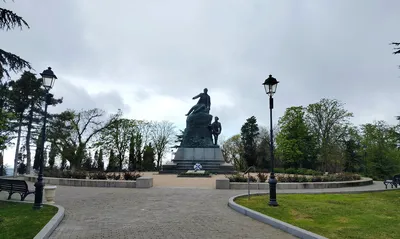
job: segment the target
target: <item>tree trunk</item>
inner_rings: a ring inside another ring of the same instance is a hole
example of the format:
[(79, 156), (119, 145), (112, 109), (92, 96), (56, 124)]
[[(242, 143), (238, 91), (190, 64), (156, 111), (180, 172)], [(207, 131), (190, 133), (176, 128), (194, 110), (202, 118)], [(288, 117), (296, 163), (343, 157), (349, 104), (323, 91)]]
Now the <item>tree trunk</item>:
[(19, 126), (18, 130), (17, 141), (15, 153), (14, 166), (14, 172), (13, 176), (16, 177), (17, 177), (17, 173), (18, 159), (19, 153), (20, 141), (22, 125), (22, 119), (23, 115), (21, 112), (19, 119)]
[(161, 154), (157, 154), (157, 170), (161, 170), (160, 165), (161, 167), (161, 163), (162, 155)]
[(30, 112), (29, 112), (27, 128), (26, 143), (26, 152), (27, 162), (26, 173), (29, 174), (31, 173), (31, 155), (30, 144), (31, 134), (33, 119), (33, 104), (31, 104)]

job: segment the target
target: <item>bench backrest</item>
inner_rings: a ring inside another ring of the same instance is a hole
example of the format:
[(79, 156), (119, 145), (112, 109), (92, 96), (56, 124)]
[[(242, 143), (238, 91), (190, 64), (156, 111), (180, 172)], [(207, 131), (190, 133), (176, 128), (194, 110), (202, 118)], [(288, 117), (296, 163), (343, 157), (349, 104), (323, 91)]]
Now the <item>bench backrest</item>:
[(21, 180), (2, 179), (0, 179), (0, 189), (6, 191), (20, 192), (26, 192), (28, 189), (27, 183), (25, 181)]

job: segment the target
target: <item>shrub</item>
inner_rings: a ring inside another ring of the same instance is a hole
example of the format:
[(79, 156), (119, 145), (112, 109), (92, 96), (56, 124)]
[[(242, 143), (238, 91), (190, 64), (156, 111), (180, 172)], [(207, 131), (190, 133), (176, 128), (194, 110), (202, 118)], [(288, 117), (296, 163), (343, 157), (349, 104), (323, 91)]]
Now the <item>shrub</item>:
[(274, 171), (274, 173), (285, 173), (285, 170), (282, 168), (275, 168)]
[[(226, 176), (229, 180), (231, 182), (247, 182), (248, 177), (247, 177), (242, 174), (233, 174), (235, 175), (227, 176)], [(251, 182), (257, 182), (256, 178), (250, 175), (249, 180)]]
[(297, 174), (297, 169), (293, 168), (289, 168), (285, 170), (285, 173), (288, 174)]
[(61, 173), (61, 177), (64, 178), (72, 178), (73, 177), (73, 173), (71, 171), (67, 170), (68, 171), (64, 171)]
[(119, 172), (118, 175), (114, 172), (113, 177), (114, 180), (120, 180), (121, 176)]
[(22, 162), (23, 163), (18, 164), (17, 170), (18, 174), (23, 175), (21, 174), (25, 174), (27, 169), (26, 165)]
[(322, 176), (315, 176), (311, 178), (311, 182), (322, 182)]
[(268, 180), (268, 175), (265, 173), (259, 172), (257, 175), (257, 177), (260, 183), (261, 182), (266, 182), (267, 178)]
[(49, 168), (45, 168), (43, 173), (44, 173), (45, 178), (46, 177), (53, 177), (58, 178), (62, 177), (62, 171), (59, 171), (61, 170), (55, 168), (51, 169)]
[(135, 180), (143, 175), (139, 174), (141, 173), (133, 172), (125, 172), (124, 175), (124, 179), (127, 180)]
[(94, 172), (96, 173), (91, 173), (89, 176), (90, 179), (99, 180), (106, 180), (107, 178), (107, 177), (106, 173), (102, 172)]
[(308, 177), (301, 175), (282, 175), (277, 177), (279, 182), (324, 182), (343, 181), (347, 181), (360, 180), (361, 176), (357, 174), (347, 173), (339, 173), (337, 174), (330, 174), (325, 176), (315, 175), (317, 176)]
[(76, 171), (72, 173), (71, 176), (72, 178), (79, 179), (86, 179), (87, 175), (87, 173), (83, 171)]

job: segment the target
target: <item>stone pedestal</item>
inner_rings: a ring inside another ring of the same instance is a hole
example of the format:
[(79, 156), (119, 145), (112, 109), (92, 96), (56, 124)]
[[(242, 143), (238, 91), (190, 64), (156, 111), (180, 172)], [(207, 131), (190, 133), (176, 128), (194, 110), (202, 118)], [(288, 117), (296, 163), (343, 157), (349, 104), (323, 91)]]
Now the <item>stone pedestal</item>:
[(177, 151), (174, 158), (171, 163), (163, 165), (162, 171), (159, 173), (176, 173), (185, 172), (189, 170), (193, 170), (193, 166), (197, 163), (200, 163), (202, 166), (202, 170), (204, 170), (213, 173), (230, 173), (234, 172), (234, 167), (230, 164), (225, 162), (222, 152), (220, 148), (186, 148), (180, 147)]

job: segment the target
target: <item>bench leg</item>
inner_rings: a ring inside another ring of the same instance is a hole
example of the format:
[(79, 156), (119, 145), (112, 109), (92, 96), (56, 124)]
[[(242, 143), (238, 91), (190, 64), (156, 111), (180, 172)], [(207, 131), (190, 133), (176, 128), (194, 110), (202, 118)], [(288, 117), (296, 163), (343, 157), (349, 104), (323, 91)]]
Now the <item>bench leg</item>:
[(24, 200), (26, 196), (25, 194), (20, 194), (21, 198), (21, 201), (25, 201)]
[(387, 184), (385, 184), (385, 188), (387, 189)]
[(11, 192), (10, 191), (8, 198), (8, 200), (10, 200), (13, 193)]

